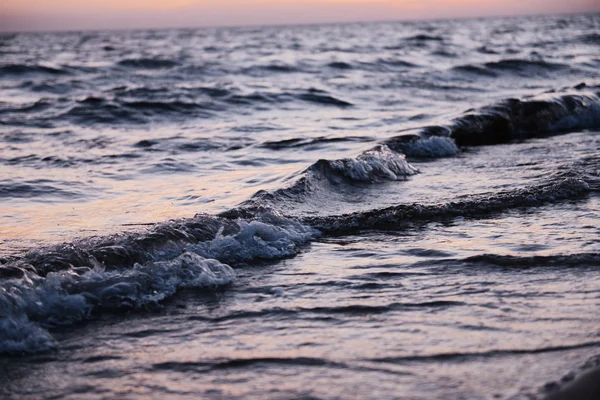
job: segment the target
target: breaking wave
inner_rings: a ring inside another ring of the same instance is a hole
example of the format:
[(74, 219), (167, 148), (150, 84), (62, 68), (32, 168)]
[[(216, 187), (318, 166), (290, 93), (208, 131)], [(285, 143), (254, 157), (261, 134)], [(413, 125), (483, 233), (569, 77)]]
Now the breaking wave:
[(117, 311), (125, 309), (137, 309), (157, 304), (183, 289), (207, 290), (211, 291), (234, 282), (235, 272), (226, 262), (238, 266), (258, 261), (279, 259), (295, 255), (301, 248), (320, 233), (315, 229), (273, 214), (264, 214), (254, 219), (234, 221), (203, 215), (190, 219), (161, 224), (146, 233), (94, 239), (48, 249), (33, 250), (21, 259), (7, 260), (6, 264), (0, 266), (0, 353), (22, 353), (43, 351), (53, 348), (55, 344), (48, 330), (55, 327), (74, 324), (90, 318), (99, 311)]
[(455, 150), (447, 140), (452, 139), (457, 146), (474, 146), (498, 144), (561, 133), (600, 127), (600, 98), (598, 93), (588, 92), (584, 93), (567, 93), (563, 94), (549, 93), (522, 99), (509, 99), (475, 110), (470, 110), (445, 125), (428, 126), (423, 128), (412, 130), (390, 139), (384, 142), (393, 150), (413, 156), (431, 156), (436, 154), (432, 147), (438, 150), (440, 156), (452, 155)]

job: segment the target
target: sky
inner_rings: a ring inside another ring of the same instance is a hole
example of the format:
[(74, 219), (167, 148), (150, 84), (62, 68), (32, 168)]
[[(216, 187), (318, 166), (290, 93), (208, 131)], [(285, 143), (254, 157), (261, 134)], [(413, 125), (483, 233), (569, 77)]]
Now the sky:
[(110, 29), (257, 25), (399, 20), (538, 14), (600, 12), (600, 1), (596, 0), (360, 0), (0, 0), (0, 31)]

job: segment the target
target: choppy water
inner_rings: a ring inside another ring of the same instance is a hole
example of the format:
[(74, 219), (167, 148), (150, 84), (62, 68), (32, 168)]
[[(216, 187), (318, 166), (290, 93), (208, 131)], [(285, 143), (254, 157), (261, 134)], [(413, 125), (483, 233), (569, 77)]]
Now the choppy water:
[(600, 15), (316, 26), (4, 35), (0, 40), (0, 349), (0, 395), (4, 398), (80, 398), (443, 399), (545, 398), (600, 364), (600, 271)]

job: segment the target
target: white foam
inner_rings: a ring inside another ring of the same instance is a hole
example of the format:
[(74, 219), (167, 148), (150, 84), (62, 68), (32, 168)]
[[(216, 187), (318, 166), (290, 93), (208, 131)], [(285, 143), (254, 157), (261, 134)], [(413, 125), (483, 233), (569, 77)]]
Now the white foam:
[(56, 343), (48, 331), (29, 321), (24, 314), (19, 317), (12, 317), (0, 318), (0, 354), (14, 354), (33, 353), (46, 351), (56, 348)]
[(231, 283), (236, 278), (232, 268), (215, 260), (204, 258), (194, 253), (186, 252), (171, 260), (150, 262), (145, 264), (135, 264), (133, 268), (119, 271), (105, 271), (98, 263), (93, 269), (82, 268), (79, 274), (71, 270), (50, 273), (44, 278), (26, 271), (26, 278), (5, 280), (0, 291), (0, 353), (18, 353), (35, 352), (53, 348), (55, 344), (46, 327), (69, 325), (87, 319), (94, 308), (112, 308), (129, 307), (138, 308), (151, 304), (155, 304), (172, 295), (179, 289), (196, 288), (214, 288)]
[(403, 150), (407, 156), (420, 157), (440, 158), (441, 157), (451, 157), (457, 155), (460, 151), (454, 140), (450, 137), (438, 136), (433, 136), (421, 139), (408, 143)]
[(269, 260), (293, 256), (299, 251), (299, 247), (309, 242), (320, 233), (317, 230), (294, 221), (269, 213), (261, 216), (261, 220), (248, 221), (242, 220), (236, 221), (240, 228), (238, 234), (225, 236), (220, 232), (210, 241), (188, 246), (188, 250), (203, 256), (231, 262), (245, 262), (258, 259)]
[(331, 161), (330, 164), (332, 168), (347, 177), (356, 181), (367, 182), (374, 182), (382, 180), (404, 180), (408, 176), (418, 173), (418, 170), (407, 162), (404, 155), (394, 152), (384, 145), (379, 145), (372, 149), (363, 153), (355, 159), (347, 159)]

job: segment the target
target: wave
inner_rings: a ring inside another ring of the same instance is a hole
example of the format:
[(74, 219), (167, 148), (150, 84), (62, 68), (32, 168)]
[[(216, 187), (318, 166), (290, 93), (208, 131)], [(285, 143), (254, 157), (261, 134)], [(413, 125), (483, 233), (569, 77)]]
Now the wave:
[(592, 33), (588, 34), (579, 36), (576, 40), (576, 43), (582, 43), (592, 45), (600, 45), (600, 33)]
[(460, 151), (453, 138), (444, 136), (427, 135), (431, 132), (426, 130), (417, 134), (405, 134), (401, 136), (395, 137), (386, 141), (387, 145), (397, 151), (399, 151), (409, 157), (428, 158), (434, 158), (449, 157), (457, 155)]
[(313, 147), (332, 143), (355, 142), (369, 142), (374, 140), (370, 137), (354, 136), (345, 136), (343, 137), (328, 137), (306, 138), (293, 138), (274, 141), (267, 141), (261, 144), (262, 147), (272, 150), (277, 150), (307, 147)]
[(475, 75), (481, 77), (497, 77), (501, 74), (516, 74), (520, 76), (528, 76), (535, 77), (542, 73), (561, 72), (571, 69), (569, 65), (538, 60), (516, 59), (500, 59), (502, 60), (480, 64), (470, 64), (455, 66), (451, 70), (462, 74)]
[[(411, 130), (401, 135), (389, 139), (384, 143), (394, 150), (410, 155), (419, 156), (419, 151), (413, 151), (420, 146), (419, 141), (432, 141), (434, 137), (452, 139), (457, 146), (474, 146), (498, 144), (584, 129), (592, 129), (600, 127), (600, 100), (599, 93), (567, 93), (563, 94), (549, 93), (522, 99), (509, 99), (475, 110), (470, 110), (445, 125), (428, 126), (423, 128)], [(441, 146), (441, 155), (448, 155), (453, 152), (449, 146)]]
[(246, 68), (242, 70), (242, 73), (252, 75), (262, 75), (270, 73), (283, 73), (310, 72), (304, 69), (300, 66), (291, 65), (280, 63), (273, 63), (271, 64), (257, 65)]
[(106, 271), (102, 265), (97, 262), (92, 268), (82, 267), (51, 273), (43, 277), (25, 269), (24, 276), (19, 279), (11, 279), (3, 281), (3, 290), (0, 294), (0, 353), (17, 353), (43, 351), (53, 348), (55, 344), (47, 329), (49, 327), (74, 324), (88, 318), (93, 311), (100, 309), (113, 310), (117, 309), (138, 308), (157, 303), (181, 289), (211, 289), (231, 283), (235, 275), (234, 271), (230, 267), (215, 260), (209, 260), (192, 253), (186, 252), (171, 260), (136, 264), (132, 268), (122, 271)]
[(464, 259), (460, 262), (491, 265), (512, 268), (555, 267), (553, 266), (566, 267), (595, 266), (600, 265), (600, 253), (583, 253), (581, 254), (555, 255), (547, 256), (532, 256), (528, 257), (518, 256), (487, 254), (469, 257)]
[(144, 123), (155, 117), (166, 116), (192, 116), (198, 118), (207, 118), (212, 116), (211, 108), (208, 104), (173, 100), (154, 101), (148, 100), (130, 100), (112, 99), (97, 97), (88, 97), (79, 101), (71, 108), (59, 116), (59, 117), (81, 125), (98, 124), (119, 124)]
[(561, 70), (569, 68), (567, 65), (563, 64), (537, 60), (515, 59), (503, 59), (499, 61), (485, 63), (484, 66), (491, 69), (511, 71), (540, 70), (545, 70), (552, 71)]
[[(241, 93), (233, 89), (214, 87), (187, 88), (145, 87), (133, 88), (119, 87), (100, 94), (83, 98), (62, 97), (42, 99), (36, 102), (12, 106), (8, 104), (0, 108), (1, 124), (53, 126), (59, 119), (80, 125), (107, 124), (136, 124), (153, 122), (157, 119), (168, 117), (193, 118), (212, 118), (216, 113), (232, 111), (232, 107), (253, 107), (264, 110), (265, 104), (275, 107), (283, 103), (298, 102), (306, 102), (318, 105), (344, 108), (353, 107), (352, 103), (334, 96), (328, 92), (312, 88), (286, 92), (266, 92)], [(29, 114), (31, 118), (23, 119), (21, 114)]]
[(67, 70), (53, 67), (45, 66), (37, 64), (33, 65), (27, 64), (7, 64), (9, 65), (0, 66), (0, 77), (5, 76), (24, 75), (35, 74), (58, 75), (65, 75), (70, 73)]
[(45, 111), (51, 108), (54, 104), (48, 99), (41, 99), (31, 103), (26, 103), (11, 107), (7, 107), (0, 110), (0, 115), (25, 114)]
[(367, 229), (395, 230), (401, 228), (403, 224), (421, 221), (426, 222), (448, 218), (488, 216), (491, 214), (522, 207), (535, 207), (562, 200), (582, 198), (592, 191), (592, 187), (580, 177), (567, 177), (536, 186), (499, 192), (490, 194), (475, 195), (439, 204), (426, 205), (417, 203), (403, 204), (386, 208), (333, 216), (315, 217), (304, 217), (300, 219), (303, 223), (314, 227), (327, 234), (345, 234)]
[(322, 92), (322, 91), (311, 90), (306, 93), (297, 94), (297, 98), (309, 102), (324, 105), (330, 105), (344, 108), (353, 106), (353, 104), (349, 102), (335, 98)]
[(117, 65), (124, 67), (134, 68), (139, 69), (163, 69), (172, 68), (180, 64), (172, 60), (153, 58), (133, 58), (131, 59), (126, 59), (118, 61)]
[[(600, 253), (596, 252), (588, 252), (584, 253), (544, 255), (523, 256), (494, 254), (482, 254), (471, 256), (464, 258), (452, 258), (445, 254), (440, 255), (444, 258), (432, 259), (416, 262), (414, 266), (425, 265), (437, 265), (464, 268), (465, 264), (481, 267), (491, 267), (495, 270), (502, 268), (511, 270), (515, 270), (539, 268), (575, 268), (594, 267), (600, 264)], [(394, 277), (396, 273), (385, 273)], [(401, 277), (404, 273), (398, 273)]]
[(393, 181), (398, 180), (405, 180), (408, 176), (416, 174), (418, 170), (407, 162), (403, 155), (393, 152), (386, 145), (379, 145), (372, 149), (364, 152), (355, 159), (344, 159), (331, 161), (327, 160), (321, 160), (314, 164), (310, 168), (313, 173), (318, 172), (324, 176), (331, 176), (332, 172), (337, 175), (347, 178), (353, 181), (372, 183), (387, 180)]
[(452, 68), (452, 70), (457, 72), (476, 75), (480, 76), (493, 77), (497, 77), (498, 73), (482, 66), (472, 65), (463, 65), (457, 66)]
[(0, 198), (29, 198), (33, 197), (56, 198), (66, 198), (71, 199), (83, 197), (82, 193), (79, 191), (62, 189), (66, 187), (73, 187), (72, 183), (48, 180), (46, 179), (36, 179), (38, 180), (16, 181), (0, 183)]
[(509, 357), (517, 355), (538, 354), (542, 353), (557, 352), (574, 349), (581, 349), (600, 346), (600, 341), (591, 341), (589, 342), (568, 344), (538, 348), (524, 349), (517, 348), (511, 349), (501, 349), (476, 352), (437, 353), (433, 354), (414, 355), (402, 357), (388, 357), (376, 358), (369, 360), (374, 362), (398, 364), (402, 363), (417, 362), (435, 362), (451, 360), (463, 360), (476, 358)]
[(405, 39), (405, 40), (410, 41), (429, 41), (440, 42), (444, 40), (444, 38), (440, 36), (436, 36), (423, 34), (419, 34), (406, 38)]
[(351, 69), (354, 67), (350, 64), (345, 62), (341, 62), (337, 61), (339, 62), (332, 62), (326, 65), (329, 67), (334, 69), (347, 70)]
[[(216, 316), (192, 316), (188, 319), (195, 321), (207, 321), (215, 323), (218, 322), (264, 317), (286, 317), (308, 319), (319, 318), (319, 315), (324, 314), (330, 316), (343, 314), (350, 315), (358, 315), (381, 314), (401, 310), (446, 308), (466, 305), (466, 303), (455, 301), (447, 301), (442, 301), (414, 302), (393, 303), (381, 305), (369, 305), (353, 304), (337, 306), (298, 307), (293, 309), (275, 308), (267, 308), (255, 311), (234, 311), (224, 315)], [(323, 285), (330, 285), (334, 283), (330, 282), (320, 284)]]
[(263, 260), (279, 259), (295, 255), (302, 247), (320, 234), (315, 229), (273, 214), (265, 213), (250, 220), (231, 220), (204, 215), (157, 225), (145, 233), (130, 234), (104, 238), (97, 238), (47, 249), (33, 250), (20, 259), (7, 260), (6, 265), (0, 265), (0, 353), (20, 353), (44, 351), (53, 348), (55, 344), (48, 330), (57, 326), (70, 325), (92, 317), (97, 311), (117, 311), (125, 309), (137, 309), (157, 304), (182, 289), (207, 290), (211, 291), (234, 282), (235, 274), (229, 263), (238, 266)]
[(266, 207), (274, 207), (289, 202), (304, 202), (309, 196), (339, 190), (338, 185), (373, 184), (388, 181), (399, 181), (406, 180), (411, 176), (418, 173), (418, 169), (407, 162), (404, 155), (391, 151), (386, 145), (379, 145), (364, 152), (357, 157), (333, 160), (320, 159), (298, 175), (293, 183), (286, 187), (271, 191), (260, 190), (249, 200), (241, 204), (238, 208), (220, 213), (221, 216), (229, 218), (245, 217)]

